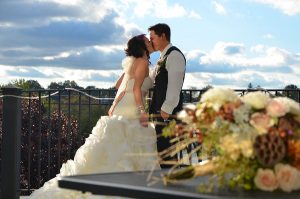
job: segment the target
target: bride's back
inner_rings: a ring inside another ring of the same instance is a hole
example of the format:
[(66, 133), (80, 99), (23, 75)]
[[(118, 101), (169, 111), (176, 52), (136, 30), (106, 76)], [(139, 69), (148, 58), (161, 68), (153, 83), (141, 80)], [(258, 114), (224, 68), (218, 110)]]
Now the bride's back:
[[(119, 101), (114, 110), (114, 115), (120, 115), (130, 119), (134, 119), (138, 118), (137, 114), (136, 113), (136, 105), (133, 92), (134, 82), (135, 84), (134, 73), (135, 69), (134, 65), (136, 58), (132, 57), (128, 57), (123, 60), (122, 64), (124, 71), (124, 76), (121, 84), (118, 90), (116, 97), (120, 95), (124, 95), (120, 101)], [(150, 77), (146, 77), (141, 87), (142, 92), (144, 97), (145, 95), (152, 86), (152, 81)], [(124, 93), (123, 91), (125, 91), (125, 95)]]

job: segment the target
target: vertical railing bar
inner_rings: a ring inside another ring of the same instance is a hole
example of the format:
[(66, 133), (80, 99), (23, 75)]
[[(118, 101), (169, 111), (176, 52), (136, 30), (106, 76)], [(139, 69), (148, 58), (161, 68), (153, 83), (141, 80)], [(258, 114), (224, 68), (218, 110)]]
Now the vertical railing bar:
[[(89, 131), (91, 128), (91, 99), (92, 98), (88, 97), (88, 125), (89, 129), (88, 127)], [(91, 90), (88, 90), (88, 94), (91, 95)]]
[[(101, 96), (101, 90), (99, 88), (98, 93), (98, 98), (102, 97)], [(101, 100), (98, 100), (98, 104), (101, 105)]]
[(70, 108), (71, 104), (71, 92), (72, 91), (68, 90), (68, 127), (67, 140), (69, 140), (68, 155), (68, 159), (70, 159), (71, 154), (72, 142), (73, 136), (72, 138), (71, 131), (71, 106)]
[(40, 187), (41, 181), (41, 135), (42, 137), (41, 132), (42, 119), (41, 106), (42, 106), (41, 101), (41, 91), (38, 92), (39, 100), (39, 111), (38, 109), (39, 114), (39, 118), (38, 135), (38, 166), (37, 164), (38, 168), (37, 178), (38, 180), (38, 184)]
[(47, 176), (47, 180), (51, 179), (50, 178), (51, 164), (51, 125), (52, 127), (51, 122), (51, 91), (48, 91), (48, 132), (47, 137), (48, 143), (47, 141), (48, 145), (47, 147), (48, 157), (48, 165)]
[(82, 96), (80, 92), (79, 94), (78, 109), (78, 135), (82, 135), (81, 128), (81, 100)]
[[(31, 107), (32, 101), (30, 98), (29, 100), (28, 113), (29, 117), (29, 121), (28, 138), (28, 178), (27, 176), (28, 184), (28, 193), (31, 189), (31, 147), (32, 149), (31, 144), (31, 135), (32, 127), (31, 129), (32, 125), (31, 112)], [(30, 93), (29, 91), (28, 96), (31, 97), (31, 92)], [(24, 106), (23, 108), (25, 108)]]
[(57, 148), (58, 152), (57, 150), (58, 157), (57, 161), (58, 163), (57, 168), (59, 173), (61, 162), (61, 137), (62, 139), (61, 130), (62, 129), (61, 122), (61, 94), (62, 90), (59, 90), (58, 97), (58, 129), (57, 127), (58, 131), (57, 143), (58, 147)]

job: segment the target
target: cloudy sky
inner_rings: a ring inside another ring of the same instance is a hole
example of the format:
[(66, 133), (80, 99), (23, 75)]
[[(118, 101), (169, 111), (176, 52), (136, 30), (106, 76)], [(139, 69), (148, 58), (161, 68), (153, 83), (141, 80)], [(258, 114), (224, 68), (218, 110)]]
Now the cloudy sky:
[[(148, 33), (147, 29), (151, 25), (161, 22), (169, 24), (172, 31), (172, 43), (183, 51), (187, 59), (187, 71), (184, 88), (202, 88), (208, 85), (219, 87), (246, 88), (250, 82), (254, 87), (258, 85), (264, 88), (283, 88), (287, 85), (294, 84), (300, 87), (300, 0), (295, 0), (0, 0), (0, 84), (5, 84), (15, 79), (37, 80), (45, 88), (52, 82), (58, 82), (68, 80), (74, 80), (81, 86), (85, 87), (91, 85), (101, 88), (111, 87), (121, 73), (121, 62), (124, 57), (124, 48), (129, 37), (141, 33)], [(153, 53), (151, 61), (154, 65), (160, 53)]]

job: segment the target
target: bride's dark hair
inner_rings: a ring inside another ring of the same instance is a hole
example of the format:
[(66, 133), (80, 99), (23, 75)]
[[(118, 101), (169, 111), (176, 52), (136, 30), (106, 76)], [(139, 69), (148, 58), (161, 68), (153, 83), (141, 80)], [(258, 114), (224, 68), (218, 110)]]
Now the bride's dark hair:
[(143, 34), (135, 36), (129, 40), (127, 44), (127, 49), (126, 47), (125, 52), (126, 56), (132, 56), (136, 58), (142, 57), (144, 56), (144, 52), (146, 52), (147, 57), (149, 58), (149, 52), (147, 48), (144, 40), (145, 36), (145, 34)]

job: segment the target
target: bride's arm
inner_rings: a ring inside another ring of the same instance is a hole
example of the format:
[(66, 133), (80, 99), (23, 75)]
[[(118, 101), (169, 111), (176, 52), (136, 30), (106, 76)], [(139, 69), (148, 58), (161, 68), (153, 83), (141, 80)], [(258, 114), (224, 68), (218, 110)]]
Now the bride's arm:
[[(125, 74), (124, 72), (117, 81), (114, 87), (118, 90), (121, 84), (124, 77), (124, 73)], [(114, 107), (115, 107), (115, 102), (116, 104), (115, 100), (116, 102), (116, 98), (115, 98), (112, 105), (111, 106), (108, 112), (108, 115), (111, 116), (112, 116)]]
[(148, 61), (144, 59), (140, 58), (136, 59), (134, 71), (134, 80), (135, 78), (133, 89), (134, 96), (137, 108), (137, 112), (138, 111), (140, 115), (140, 119), (141, 125), (146, 126), (147, 126), (148, 117), (147, 116), (145, 112), (145, 110), (143, 100), (142, 92), (141, 88), (143, 83), (146, 76), (148, 76), (149, 71), (148, 66)]
[(119, 89), (121, 83), (124, 77), (124, 72), (117, 81), (114, 87), (117, 89)]

